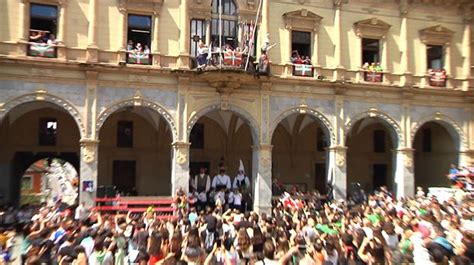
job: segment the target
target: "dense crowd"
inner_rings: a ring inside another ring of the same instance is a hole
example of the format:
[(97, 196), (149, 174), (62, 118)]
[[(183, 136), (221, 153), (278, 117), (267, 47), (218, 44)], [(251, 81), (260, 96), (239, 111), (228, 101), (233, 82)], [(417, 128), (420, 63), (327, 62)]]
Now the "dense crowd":
[[(10, 219), (0, 235), (1, 258), (4, 264), (21, 260), (22, 264), (88, 264), (92, 265), (125, 264), (329, 264), (449, 264), (472, 264), (474, 260), (474, 226), (473, 219), (474, 202), (463, 195), (463, 189), (458, 190), (461, 195), (442, 201), (425, 196), (424, 192), (419, 190), (415, 198), (396, 200), (385, 188), (369, 197), (365, 202), (358, 204), (342, 200), (323, 203), (319, 197), (311, 194), (285, 193), (274, 203), (271, 214), (250, 212), (218, 203), (214, 205), (208, 204), (200, 211), (188, 204), (184, 194), (177, 192), (176, 207), (180, 211), (176, 218), (164, 219), (154, 213), (152, 206), (143, 214), (114, 214), (100, 213), (81, 204), (76, 208), (66, 207), (60, 203), (49, 207), (44, 205), (37, 209), (25, 207), (19, 211), (10, 210), (2, 215)], [(20, 256), (14, 257), (11, 252), (16, 240), (21, 244)], [(15, 237), (14, 223), (22, 228)]]

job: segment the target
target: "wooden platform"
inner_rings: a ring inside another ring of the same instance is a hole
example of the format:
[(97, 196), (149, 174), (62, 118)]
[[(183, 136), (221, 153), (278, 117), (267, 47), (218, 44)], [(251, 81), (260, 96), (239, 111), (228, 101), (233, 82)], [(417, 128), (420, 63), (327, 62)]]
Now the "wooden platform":
[(173, 201), (172, 197), (150, 196), (135, 196), (131, 197), (125, 197), (103, 198), (96, 198), (96, 205), (95, 210), (102, 212), (124, 212), (141, 213), (146, 212), (149, 207), (153, 206), (154, 211), (157, 215), (157, 219), (168, 219), (177, 217), (174, 215), (175, 209), (173, 206)]

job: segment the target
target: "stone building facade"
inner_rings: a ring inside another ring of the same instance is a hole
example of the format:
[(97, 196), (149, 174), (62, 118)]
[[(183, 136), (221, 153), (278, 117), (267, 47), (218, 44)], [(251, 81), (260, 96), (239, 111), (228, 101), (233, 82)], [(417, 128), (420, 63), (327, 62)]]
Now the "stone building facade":
[[(258, 21), (257, 48), (261, 47), (268, 33), (277, 46), (270, 51), (271, 76), (258, 78), (241, 71), (210, 71), (199, 73), (192, 69), (194, 36), (211, 43), (215, 31), (213, 6), (219, 1), (205, 0), (148, 1), (120, 0), (7, 0), (0, 3), (0, 156), (0, 189), (6, 202), (17, 202), (21, 174), (35, 159), (56, 155), (72, 162), (79, 171), (81, 181), (93, 181), (95, 189), (101, 185), (134, 185), (140, 195), (170, 195), (179, 187), (188, 188), (190, 169), (205, 165), (214, 174), (219, 163), (226, 163), (230, 176), (236, 173), (239, 159), (243, 161), (252, 180), (254, 206), (263, 212), (271, 207), (272, 176), (288, 186), (325, 191), (327, 183), (334, 185), (336, 197), (346, 197), (352, 182), (361, 182), (368, 189), (387, 184), (398, 196), (412, 196), (416, 185), (426, 187), (446, 183), (444, 174), (450, 162), (466, 166), (473, 162), (473, 93), (473, 2), (468, 0), (263, 0), (233, 0), (222, 1), (232, 11), (225, 19), (235, 22), (235, 42), (241, 41), (243, 28), (254, 21), (261, 6), (262, 14)], [(29, 34), (39, 28), (53, 25), (56, 38), (52, 58), (33, 52)], [(126, 43), (137, 32), (145, 32), (150, 51), (149, 65), (131, 63)], [(311, 75), (296, 76), (290, 58), (295, 47), (304, 50), (312, 60)], [(365, 57), (375, 55), (380, 65), (380, 79), (369, 79), (367, 69), (362, 68)], [(54, 144), (40, 144), (44, 120), (57, 123)], [(439, 64), (446, 77), (441, 87), (432, 82), (429, 63)], [(144, 16), (149, 22), (142, 31), (132, 28), (132, 16)], [(96, 194), (81, 188), (80, 199), (91, 205)], [(125, 129), (132, 142), (118, 143)], [(50, 25), (41, 14), (54, 16)], [(368, 42), (376, 46), (375, 54), (368, 46)], [(39, 12), (40, 17), (32, 17), (33, 12)], [(438, 49), (439, 58), (431, 54)], [(192, 132), (198, 123), (201, 129)]]

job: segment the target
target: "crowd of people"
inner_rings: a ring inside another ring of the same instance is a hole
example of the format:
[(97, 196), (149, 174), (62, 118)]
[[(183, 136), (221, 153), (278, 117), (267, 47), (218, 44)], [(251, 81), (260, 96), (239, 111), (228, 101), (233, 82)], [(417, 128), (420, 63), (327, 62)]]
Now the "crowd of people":
[[(1, 263), (8, 264), (16, 261), (22, 264), (87, 264), (91, 265), (154, 264), (324, 264), (449, 264), (472, 264), (474, 260), (474, 226), (473, 217), (474, 203), (467, 197), (458, 196), (442, 201), (418, 191), (414, 198), (396, 198), (385, 188), (367, 197), (367, 201), (357, 204), (350, 201), (339, 200), (323, 202), (314, 194), (284, 193), (274, 204), (270, 213), (256, 213), (218, 201), (223, 199), (216, 195), (215, 204), (195, 205), (183, 194), (176, 192), (176, 217), (168, 219), (159, 218), (151, 205), (145, 213), (101, 213), (82, 204), (75, 208), (65, 206), (59, 202), (52, 206), (43, 205), (39, 208), (26, 208), (16, 213), (17, 220), (10, 220), (8, 225), (0, 231)], [(211, 181), (203, 169), (194, 181), (193, 188), (204, 192), (214, 186), (223, 189), (241, 182), (246, 183), (245, 178), (236, 178), (232, 184), (222, 171), (219, 177)], [(21, 246), (19, 256), (15, 257), (12, 251), (16, 239)], [(20, 231), (16, 237), (12, 224), (18, 224)], [(9, 218), (16, 218), (10, 212)]]
[(370, 63), (370, 64), (367, 62), (365, 62), (362, 67), (362, 68), (364, 71), (373, 72), (382, 72), (383, 70), (382, 66), (381, 66), (380, 62), (375, 63), (375, 62)]
[(301, 64), (312, 65), (311, 60), (309, 56), (306, 56), (300, 55), (298, 51), (296, 50), (295, 49), (292, 53), (291, 57), (290, 59), (292, 64)]
[(29, 41), (33, 43), (44, 44), (51, 45), (55, 45), (57, 44), (56, 37), (53, 33), (47, 31), (35, 30), (31, 30), (30, 33)]
[(141, 42), (134, 43), (134, 41), (133, 40), (129, 40), (126, 48), (127, 52), (129, 52), (133, 54), (142, 55), (146, 55), (150, 54), (150, 49), (148, 45), (144, 45), (144, 47)]

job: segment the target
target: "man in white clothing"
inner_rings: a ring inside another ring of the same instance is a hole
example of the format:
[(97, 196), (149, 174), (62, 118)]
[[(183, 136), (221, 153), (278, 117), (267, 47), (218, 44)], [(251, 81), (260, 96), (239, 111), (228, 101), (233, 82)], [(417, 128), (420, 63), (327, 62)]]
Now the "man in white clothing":
[(218, 191), (225, 189), (228, 189), (228, 191), (231, 187), (231, 182), (230, 177), (226, 174), (225, 169), (224, 167), (221, 167), (218, 175), (217, 175), (213, 178), (212, 185), (211, 185), (213, 189), (215, 189)]
[(207, 205), (207, 198), (210, 191), (210, 183), (211, 185), (210, 177), (206, 172), (207, 169), (205, 167), (201, 167), (200, 169), (200, 173), (194, 177), (194, 178), (191, 183), (192, 188), (195, 190), (198, 195), (198, 199), (199, 198), (197, 207), (200, 210), (204, 209)]

